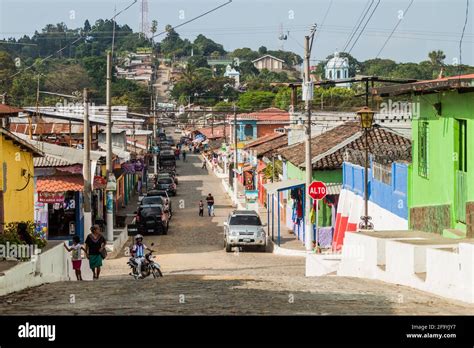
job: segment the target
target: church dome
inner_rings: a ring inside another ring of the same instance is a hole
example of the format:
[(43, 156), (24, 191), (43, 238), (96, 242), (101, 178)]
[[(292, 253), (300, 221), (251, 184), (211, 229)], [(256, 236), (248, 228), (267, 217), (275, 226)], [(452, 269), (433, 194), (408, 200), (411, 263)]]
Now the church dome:
[(349, 63), (347, 58), (340, 57), (339, 52), (335, 52), (334, 57), (329, 60), (326, 65), (326, 68), (329, 69), (344, 69), (349, 68)]

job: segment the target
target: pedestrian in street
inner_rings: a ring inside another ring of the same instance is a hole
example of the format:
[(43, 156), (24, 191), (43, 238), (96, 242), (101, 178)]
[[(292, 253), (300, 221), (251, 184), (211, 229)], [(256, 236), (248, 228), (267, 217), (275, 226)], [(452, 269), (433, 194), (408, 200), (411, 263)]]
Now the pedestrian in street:
[(211, 216), (215, 216), (214, 213), (214, 198), (210, 192), (206, 198), (207, 203), (208, 207), (208, 215)]
[(203, 210), (204, 212), (203, 208), (204, 210), (203, 202), (204, 201), (200, 200), (199, 205), (199, 216), (203, 217), (201, 216), (203, 216)]
[(183, 161), (184, 162), (186, 162), (186, 151), (183, 149), (182, 153)]
[(81, 250), (85, 250), (83, 251), (86, 252), (86, 249), (80, 244), (80, 240), (79, 236), (73, 236), (72, 241), (73, 241), (73, 245), (69, 248), (65, 242), (64, 245), (65, 249), (69, 252), (71, 252), (72, 266), (75, 271), (76, 277), (78, 281), (82, 281), (81, 267), (82, 263)]
[(85, 242), (86, 248), (86, 255), (89, 260), (89, 265), (93, 273), (93, 279), (99, 279), (100, 272), (102, 265), (103, 256), (105, 255), (105, 249), (106, 241), (102, 234), (100, 233), (100, 229), (98, 225), (94, 225), (91, 229), (91, 234), (88, 235)]

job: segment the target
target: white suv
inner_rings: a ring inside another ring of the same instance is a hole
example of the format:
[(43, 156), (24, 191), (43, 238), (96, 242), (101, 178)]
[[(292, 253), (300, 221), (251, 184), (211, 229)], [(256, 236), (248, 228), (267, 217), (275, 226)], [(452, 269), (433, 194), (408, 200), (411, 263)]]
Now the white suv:
[(258, 246), (260, 251), (266, 251), (266, 245), (267, 237), (259, 216), (255, 210), (236, 210), (229, 214), (228, 218), (224, 223), (224, 245), (227, 252), (231, 251), (234, 246)]

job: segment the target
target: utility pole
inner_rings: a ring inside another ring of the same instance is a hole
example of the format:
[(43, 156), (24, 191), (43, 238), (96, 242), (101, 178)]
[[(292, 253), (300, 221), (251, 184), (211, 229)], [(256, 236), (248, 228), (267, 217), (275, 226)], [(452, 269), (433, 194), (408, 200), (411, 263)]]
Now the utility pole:
[(236, 203), (238, 198), (237, 189), (238, 189), (237, 182), (237, 174), (238, 160), (237, 155), (238, 157), (238, 152), (237, 145), (238, 147), (237, 130), (237, 115), (235, 101), (233, 105), (234, 121), (234, 161), (233, 188), (235, 200)]
[(213, 133), (214, 127), (214, 116), (212, 108), (211, 109), (211, 118), (212, 116), (211, 121), (211, 135), (215, 134)]
[(312, 166), (311, 143), (311, 101), (313, 98), (313, 86), (310, 75), (310, 60), (312, 44), (317, 25), (313, 25), (310, 35), (305, 36), (304, 49), (304, 57), (305, 61), (304, 72), (304, 87), (303, 98), (305, 101), (305, 107), (307, 114), (307, 121), (305, 125), (305, 178), (306, 176), (305, 185), (305, 244), (306, 250), (311, 250), (312, 246), (312, 242), (313, 228), (310, 217), (311, 205), (311, 199), (308, 193), (309, 187), (312, 181)]
[(114, 212), (114, 193), (116, 189), (116, 181), (113, 173), (112, 156), (112, 119), (111, 100), (112, 56), (110, 50), (107, 54), (107, 70), (106, 93), (107, 114), (106, 125), (106, 157), (107, 187), (106, 211), (107, 241), (109, 242), (113, 242)]
[(155, 150), (157, 146), (157, 136), (156, 138), (157, 130), (157, 123), (156, 106), (156, 101), (153, 110), (153, 142), (154, 146), (153, 150), (154, 168), (154, 174), (156, 175), (158, 172), (158, 158), (157, 154)]
[(84, 232), (83, 236), (85, 241), (87, 236), (90, 232), (90, 228), (92, 227), (92, 212), (91, 205), (92, 177), (91, 171), (90, 158), (91, 145), (90, 140), (89, 106), (88, 92), (87, 88), (84, 88), (83, 95), (84, 111), (83, 140), (84, 144), (83, 151), (84, 156), (83, 165), (84, 188), (83, 192), (84, 198)]

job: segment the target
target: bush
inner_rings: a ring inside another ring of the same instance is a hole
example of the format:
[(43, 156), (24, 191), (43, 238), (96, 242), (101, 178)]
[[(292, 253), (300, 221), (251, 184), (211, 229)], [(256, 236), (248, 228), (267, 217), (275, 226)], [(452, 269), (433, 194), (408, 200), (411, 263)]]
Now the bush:
[(33, 244), (37, 246), (40, 249), (44, 248), (47, 244), (46, 237), (42, 231), (37, 231), (35, 225), (33, 221), (20, 221), (18, 222), (12, 222), (5, 225), (4, 232), (0, 236), (0, 244), (5, 244), (9, 241), (9, 244), (26, 244), (26, 242), (22, 240), (18, 232), (18, 226), (22, 223), (26, 225), (26, 230), (28, 234), (31, 238)]

